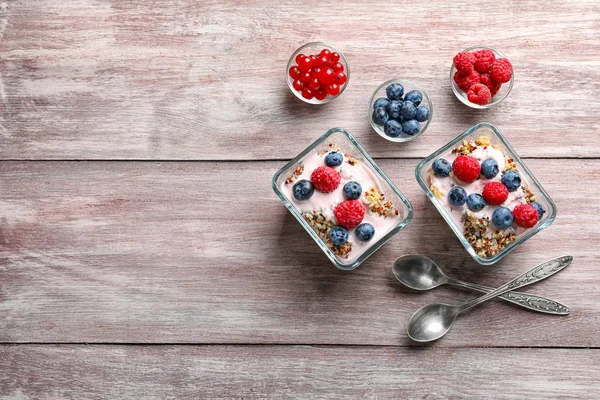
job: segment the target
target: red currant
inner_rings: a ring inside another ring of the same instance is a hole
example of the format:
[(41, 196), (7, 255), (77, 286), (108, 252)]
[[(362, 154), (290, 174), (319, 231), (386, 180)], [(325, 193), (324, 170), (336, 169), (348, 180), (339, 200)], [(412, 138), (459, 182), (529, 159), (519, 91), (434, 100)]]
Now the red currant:
[(329, 59), (330, 59), (335, 62), (338, 62), (340, 58), (340, 55), (336, 52), (334, 52), (330, 54)]
[(342, 72), (339, 72), (335, 78), (335, 82), (340, 86), (344, 84), (347, 80), (346, 74)]
[(321, 86), (321, 83), (317, 77), (313, 78), (308, 82), (307, 86), (310, 90), (314, 91), (318, 90)]
[(318, 58), (318, 56), (316, 55), (310, 55), (310, 57), (313, 61), (314, 64), (312, 65), (316, 65), (316, 63), (314, 63)]
[(344, 70), (344, 65), (339, 62), (337, 62), (332, 65), (333, 70), (337, 73), (345, 71)]
[(313, 65), (313, 61), (310, 57), (306, 56), (306, 57), (301, 58), (298, 63), (298, 67), (301, 71), (306, 72), (304, 71), (309, 71), (310, 69)]
[(320, 75), (322, 68), (320, 67), (313, 67), (311, 70), (311, 74), (316, 77), (318, 77)]
[(299, 53), (301, 54), (296, 55), (295, 60), (296, 63), (299, 64), (300, 60), (301, 59), (307, 56), (304, 56), (306, 55)]
[(328, 58), (324, 56), (320, 56), (317, 60), (317, 65), (322, 66), (328, 66), (330, 61), (329, 60)]
[(289, 74), (293, 79), (297, 79), (302, 73), (298, 67), (296, 66), (292, 66), (289, 70)]
[(333, 69), (329, 68), (323, 68), (318, 77), (323, 84), (328, 85), (332, 84), (334, 81), (336, 77), (335, 73), (334, 73)]
[(303, 83), (307, 83), (312, 77), (310, 72), (301, 72), (300, 76), (297, 78)]
[(302, 96), (303, 97), (310, 100), (311, 99), (314, 97), (314, 92), (309, 89), (305, 87), (301, 92)]
[(320, 56), (322, 56), (329, 57), (329, 56), (331, 53), (332, 52), (328, 49), (324, 49), (320, 52)]
[(321, 89), (315, 92), (314, 97), (318, 100), (322, 101), (323, 100), (327, 97), (327, 93), (325, 90)]
[(336, 96), (339, 94), (340, 90), (339, 84), (333, 83), (331, 85), (327, 86), (326, 90), (328, 94), (332, 96)]
[(295, 90), (300, 91), (302, 90), (304, 86), (303, 82), (297, 79), (293, 82), (293, 86)]

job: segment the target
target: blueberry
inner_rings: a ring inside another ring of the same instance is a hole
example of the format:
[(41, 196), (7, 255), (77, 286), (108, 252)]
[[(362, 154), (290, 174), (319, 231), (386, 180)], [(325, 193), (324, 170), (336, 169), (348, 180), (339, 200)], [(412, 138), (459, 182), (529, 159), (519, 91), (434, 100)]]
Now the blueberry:
[(360, 183), (353, 181), (349, 181), (344, 185), (343, 190), (343, 194), (345, 199), (350, 200), (356, 200), (361, 197), (360, 196), (362, 192), (362, 188), (360, 184)]
[(346, 243), (348, 239), (348, 231), (344, 228), (340, 226), (336, 226), (332, 227), (329, 233), (329, 238), (334, 245), (339, 246), (340, 246)]
[(314, 188), (313, 184), (309, 180), (303, 179), (294, 184), (293, 189), (292, 188), (294, 198), (299, 201), (303, 201), (307, 200), (311, 198), (314, 192)]
[(410, 135), (414, 135), (419, 133), (420, 129), (420, 123), (414, 119), (410, 119), (412, 120), (404, 121), (402, 123), (402, 131), (407, 134)]
[(481, 194), (473, 193), (468, 196), (466, 201), (467, 205), (468, 208), (472, 211), (476, 212), (482, 210), (485, 206), (485, 202)]
[(459, 186), (456, 186), (451, 189), (450, 190), (448, 194), (448, 198), (451, 205), (456, 206), (461, 206), (465, 204), (467, 198), (467, 194), (464, 188), (463, 188)]
[(485, 160), (484, 160), (481, 166), (481, 172), (484, 177), (488, 179), (490, 179), (494, 177), (498, 174), (499, 170), (499, 168), (498, 164), (495, 159), (490, 158)]
[(510, 170), (506, 172), (505, 172), (502, 177), (501, 179), (502, 183), (506, 186), (509, 192), (511, 192), (515, 191), (520, 187), (521, 183), (521, 178), (519, 173), (515, 170)]
[(374, 226), (368, 223), (363, 223), (359, 225), (356, 228), (355, 232), (358, 239), (362, 242), (366, 242), (370, 241), (373, 237), (375, 232)]
[(429, 109), (423, 106), (419, 106), (417, 109), (415, 119), (420, 122), (424, 122), (428, 120), (430, 116), (430, 114)]
[(401, 114), (401, 109), (402, 103), (403, 102), (394, 100), (389, 103), (386, 110), (390, 119), (399, 119)]
[(545, 212), (546, 212), (541, 204), (537, 202), (531, 202), (530, 205), (535, 208), (538, 214), (538, 220), (540, 220)]
[(417, 90), (410, 90), (406, 95), (404, 99), (404, 101), (411, 101), (416, 106), (417, 106), (421, 103), (422, 99), (422, 94)]
[(402, 85), (397, 83), (394, 83), (387, 86), (386, 91), (387, 98), (391, 100), (400, 100), (402, 97), (404, 93), (404, 89)]
[(374, 109), (372, 117), (374, 123), (378, 125), (383, 125), (388, 121), (389, 117), (387, 113), (385, 108), (381, 107), (379, 107)]
[(381, 107), (386, 108), (389, 103), (391, 101), (386, 98), (379, 98), (374, 102), (373, 107), (375, 109)]
[(443, 159), (439, 159), (435, 160), (432, 166), (435, 175), (437, 176), (444, 177), (448, 177), (450, 173), (452, 170), (452, 165), (447, 160)]
[(415, 118), (416, 117), (417, 109), (413, 103), (409, 101), (404, 101), (402, 104), (401, 109), (401, 113), (402, 117), (406, 120), (410, 120)]
[(512, 225), (513, 221), (513, 214), (510, 209), (502, 206), (496, 209), (493, 213), (492, 217), (492, 221), (495, 226), (501, 229), (507, 228)]
[(384, 129), (385, 134), (391, 137), (399, 137), (402, 132), (403, 131), (401, 123), (395, 120), (390, 120), (385, 124)]
[(343, 162), (343, 156), (341, 153), (337, 152), (331, 152), (326, 155), (325, 160), (325, 164), (328, 166), (333, 167), (341, 165)]

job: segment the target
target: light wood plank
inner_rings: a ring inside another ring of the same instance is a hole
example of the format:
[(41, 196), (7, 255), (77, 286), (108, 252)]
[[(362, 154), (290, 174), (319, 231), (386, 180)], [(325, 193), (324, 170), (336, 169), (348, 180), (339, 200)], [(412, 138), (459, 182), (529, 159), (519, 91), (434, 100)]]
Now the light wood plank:
[(116, 398), (123, 399), (216, 399), (294, 398), (299, 399), (329, 398), (342, 399), (356, 398), (365, 399), (488, 399), (596, 399), (600, 389), (600, 369), (597, 359), (599, 350), (563, 349), (421, 349), (362, 347), (245, 346), (34, 346), (28, 345), (6, 346), (0, 348), (0, 396), (9, 399), (71, 398), (84, 399)]
[[(600, 160), (529, 160), (528, 165), (557, 202), (559, 213), (555, 224), (533, 238), (495, 267), (476, 266), (412, 177), (417, 160), (381, 160), (380, 165), (414, 204), (415, 220), (354, 272), (337, 271), (270, 189), (270, 179), (282, 162), (166, 162), (0, 162), (0, 342), (132, 342), (358, 344), (411, 345), (405, 333), (406, 321), (417, 308), (431, 301), (455, 302), (472, 298), (472, 294), (444, 287), (425, 294), (408, 293), (395, 282), (390, 270), (393, 260), (402, 254), (419, 253), (429, 255), (458, 277), (483, 284), (498, 285), (546, 259), (567, 253), (576, 256), (573, 265), (558, 275), (531, 288), (532, 292), (551, 296), (573, 308), (569, 318), (540, 315), (500, 303), (490, 304), (464, 317), (437, 346), (599, 346), (600, 308), (597, 288), (599, 195), (595, 182), (600, 174)], [(565, 171), (576, 171), (578, 177), (565, 184)]]
[[(471, 0), (468, 7), (441, 0), (422, 2), (358, 2), (334, 6), (318, 0), (273, 3), (267, 0), (248, 2), (229, 0), (185, 2), (169, 0), (159, 2), (76, 0), (72, 2), (19, 0), (3, 2), (0, 11), (0, 159), (289, 159), (329, 128), (342, 125), (356, 135), (374, 156), (423, 157), (482, 119), (497, 124), (524, 157), (599, 157), (600, 149), (595, 143), (600, 132), (598, 123), (600, 87), (600, 1), (505, 1)], [(365, 115), (371, 92), (383, 81), (398, 77), (414, 80), (426, 87), (434, 101), (434, 120), (427, 134), (410, 144), (390, 144), (372, 132)], [(508, 55), (516, 70), (516, 85), (508, 100), (495, 110), (471, 111), (452, 96), (448, 76), (451, 59), (460, 50), (476, 44), (493, 45)], [(322, 40), (337, 45), (350, 58), (351, 83), (342, 97), (324, 107), (301, 104), (289, 91), (285, 82), (286, 61), (295, 48), (310, 40)]]

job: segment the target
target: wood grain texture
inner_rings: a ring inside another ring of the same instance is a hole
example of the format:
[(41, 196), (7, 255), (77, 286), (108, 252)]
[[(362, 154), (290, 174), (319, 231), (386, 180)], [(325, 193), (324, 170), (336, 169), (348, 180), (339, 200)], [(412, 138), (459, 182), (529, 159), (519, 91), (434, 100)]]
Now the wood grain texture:
[[(356, 2), (333, 5), (318, 0), (273, 2), (269, 1), (103, 1), (98, 0), (54, 1), (13, 0), (0, 5), (0, 159), (289, 159), (329, 128), (340, 125), (352, 131), (374, 156), (422, 157), (482, 119), (496, 124), (524, 157), (599, 157), (600, 147), (592, 145), (600, 133), (597, 117), (600, 113), (600, 47), (600, 1), (504, 1), (470, 1), (468, 6), (447, 1), (409, 2)], [(461, 49), (478, 44), (493, 45), (508, 55), (515, 68), (516, 83), (513, 92), (500, 107), (485, 112), (470, 110), (452, 96), (448, 76), (451, 58)], [(434, 120), (425, 136), (409, 144), (391, 145), (373, 132), (365, 118), (369, 97), (381, 82), (398, 77), (414, 80), (426, 88), (434, 101)], [(288, 56), (300, 45), (313, 40), (328, 41), (343, 50), (351, 65), (350, 85), (342, 97), (324, 107), (302, 104), (289, 92), (284, 79)]]
[[(270, 180), (282, 162), (0, 162), (0, 342), (249, 343), (412, 345), (405, 334), (406, 322), (415, 310), (426, 303), (441, 301), (452, 303), (473, 298), (473, 294), (443, 287), (423, 294), (409, 293), (396, 283), (390, 271), (393, 260), (403, 254), (421, 253), (432, 257), (457, 277), (486, 285), (499, 285), (540, 262), (566, 253), (575, 256), (574, 264), (556, 276), (532, 287), (529, 291), (555, 298), (571, 307), (573, 313), (567, 317), (552, 317), (521, 310), (507, 304), (491, 303), (461, 318), (448, 336), (433, 346), (599, 346), (600, 304), (596, 283), (599, 234), (594, 223), (600, 214), (599, 190), (600, 160), (529, 160), (528, 165), (555, 200), (559, 211), (555, 223), (494, 266), (485, 268), (474, 263), (414, 180), (413, 171), (418, 160), (381, 160), (379, 164), (412, 202), (415, 210), (414, 221), (354, 272), (337, 271), (270, 189)], [(577, 170), (577, 178), (565, 186), (564, 172)]]
[(0, 384), (0, 397), (11, 399), (69, 398), (86, 399), (118, 398), (123, 399), (260, 399), (264, 398), (297, 399), (332, 398), (339, 399), (423, 399), (432, 400), (455, 399), (596, 399), (600, 389), (600, 367), (597, 361), (599, 350), (565, 349), (420, 349), (353, 347), (255, 346), (63, 346), (62, 345), (25, 346), (0, 346)]

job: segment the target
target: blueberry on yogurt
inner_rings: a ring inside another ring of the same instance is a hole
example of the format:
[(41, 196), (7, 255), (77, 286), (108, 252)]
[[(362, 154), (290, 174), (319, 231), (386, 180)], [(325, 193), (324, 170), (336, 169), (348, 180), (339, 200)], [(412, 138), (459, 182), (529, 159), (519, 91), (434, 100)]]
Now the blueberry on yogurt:
[(444, 177), (448, 177), (449, 176), (451, 171), (452, 171), (452, 166), (449, 161), (439, 158), (441, 159), (436, 159), (433, 163), (432, 167), (433, 171), (436, 176)]
[(448, 199), (451, 205), (456, 206), (463, 206), (465, 203), (467, 199), (467, 194), (464, 188), (463, 188), (459, 186), (456, 186), (451, 189), (450, 190), (448, 194)]
[(340, 166), (343, 162), (343, 156), (341, 153), (337, 152), (331, 152), (326, 155), (325, 160), (325, 164), (330, 167)]
[(340, 246), (346, 243), (348, 239), (348, 231), (344, 228), (340, 226), (336, 226), (332, 227), (329, 233), (329, 238), (334, 245), (339, 246)]
[(314, 193), (314, 188), (313, 183), (308, 180), (304, 179), (299, 181), (293, 186), (292, 190), (294, 198), (299, 201), (304, 201), (310, 199)]

